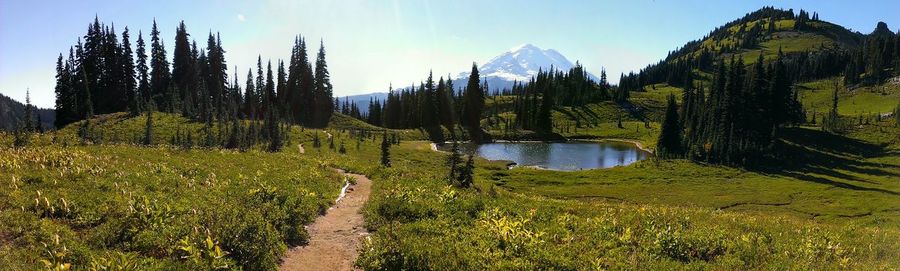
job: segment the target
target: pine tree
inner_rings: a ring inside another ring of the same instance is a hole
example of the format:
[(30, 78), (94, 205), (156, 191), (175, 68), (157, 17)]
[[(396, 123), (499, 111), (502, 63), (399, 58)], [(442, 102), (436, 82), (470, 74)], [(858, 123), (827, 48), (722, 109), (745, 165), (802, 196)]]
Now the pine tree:
[(138, 112), (144, 110), (143, 106), (146, 105), (150, 97), (150, 86), (147, 62), (147, 57), (145, 49), (145, 43), (139, 30), (139, 34), (136, 45), (136, 55), (137, 61), (136, 66), (137, 88), (135, 93), (136, 97), (134, 101), (137, 104), (131, 105), (136, 108), (131, 111)]
[(390, 154), (390, 144), (388, 141), (387, 133), (385, 132), (383, 135), (381, 145), (381, 165), (385, 167), (391, 167)]
[(250, 119), (254, 119), (256, 115), (255, 114), (258, 102), (258, 98), (253, 81), (252, 73), (252, 69), (248, 69), (244, 96), (244, 100), (243, 111), (246, 118)]
[[(277, 152), (281, 150), (283, 146), (283, 140), (281, 131), (279, 129), (277, 112), (274, 110), (270, 110), (266, 119), (267, 132), (270, 140), (269, 146), (267, 150), (270, 152)], [(273, 105), (270, 101), (270, 109)]]
[(469, 134), (472, 139), (478, 143), (481, 139), (481, 134), (480, 121), (484, 106), (484, 90), (480, 84), (480, 78), (477, 65), (473, 63), (471, 72), (463, 96), (463, 112), (462, 125), (468, 128)]
[(68, 124), (73, 122), (78, 119), (76, 108), (76, 99), (74, 91), (71, 84), (71, 70), (69, 62), (64, 63), (62, 54), (59, 54), (56, 69), (56, 76), (55, 97), (56, 95), (55, 110), (56, 115), (55, 124), (56, 127), (61, 128)]
[(541, 103), (536, 120), (536, 132), (544, 134), (549, 134), (553, 132), (552, 111), (555, 105), (554, 98), (555, 94), (552, 79), (553, 73), (551, 69), (550, 74), (545, 76), (549, 76), (549, 79), (540, 79), (543, 77), (538, 76), (539, 80), (546, 81), (545, 83), (539, 84), (538, 88), (542, 88)]
[(123, 105), (135, 116), (140, 113), (140, 108), (135, 108), (136, 105), (140, 104), (137, 100), (136, 92), (137, 90), (137, 80), (134, 62), (134, 57), (131, 46), (129, 29), (126, 27), (122, 34), (122, 45), (120, 50), (121, 54), (120, 59), (120, 66), (122, 77), (122, 84), (124, 92), (124, 98)]
[(457, 181), (461, 170), (459, 164), (463, 162), (459, 150), (459, 144), (455, 141), (451, 144), (451, 149), (446, 161), (446, 164), (449, 168), (448, 178), (448, 182), (452, 185), (457, 186)]
[(838, 112), (838, 95), (839, 85), (836, 79), (833, 83), (832, 101), (832, 105), (830, 110), (827, 115), (823, 117), (822, 122), (822, 129), (828, 132), (837, 134), (843, 132), (843, 125), (842, 121)]
[(227, 142), (225, 147), (229, 149), (236, 149), (244, 145), (241, 139), (242, 130), (239, 122), (237, 118), (232, 118), (232, 125)]
[(167, 89), (168, 91), (170, 77), (169, 64), (166, 54), (165, 47), (160, 37), (160, 32), (158, 31), (155, 19), (154, 18), (151, 34), (151, 59), (150, 66), (151, 70), (150, 87), (150, 94), (155, 103), (163, 108), (167, 108)]
[(474, 183), (474, 154), (470, 154), (465, 164), (460, 171), (458, 183), (458, 188), (467, 188), (471, 187)]
[[(189, 34), (187, 33), (185, 24), (182, 20), (176, 30), (175, 43), (173, 54), (172, 69), (172, 80), (174, 84), (179, 90), (178, 97), (184, 100), (193, 99), (191, 92), (196, 90), (195, 85), (199, 82), (191, 82), (196, 78), (193, 74), (196, 70), (189, 40)], [(190, 103), (185, 103), (184, 108), (189, 109), (191, 105)], [(189, 110), (182, 110), (183, 114), (188, 113)]]
[(679, 157), (683, 154), (682, 143), (682, 128), (679, 121), (678, 107), (676, 103), (674, 95), (670, 94), (667, 101), (667, 105), (665, 117), (661, 126), (661, 130), (657, 142), (657, 156), (664, 159), (675, 158)]
[(26, 103), (24, 109), (24, 115), (21, 121), (22, 125), (22, 128), (25, 133), (31, 133), (36, 130), (36, 126), (34, 126), (34, 108), (30, 101), (30, 90), (26, 90)]
[(316, 106), (313, 111), (315, 118), (315, 127), (326, 127), (335, 108), (332, 103), (333, 97), (333, 87), (330, 81), (330, 76), (327, 67), (325, 56), (324, 42), (320, 40), (320, 48), (317, 55), (315, 71), (315, 98)]

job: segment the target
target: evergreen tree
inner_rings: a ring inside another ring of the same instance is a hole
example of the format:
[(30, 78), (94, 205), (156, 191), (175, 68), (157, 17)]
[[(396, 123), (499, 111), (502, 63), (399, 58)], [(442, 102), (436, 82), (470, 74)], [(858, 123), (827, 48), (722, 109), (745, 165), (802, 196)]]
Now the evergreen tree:
[(179, 93), (176, 93), (178, 98), (184, 100), (182, 112), (186, 117), (191, 115), (189, 113), (192, 101), (187, 103), (187, 100), (193, 100), (196, 95), (191, 93), (196, 90), (196, 84), (200, 82), (193, 81), (199, 78), (193, 74), (197, 71), (194, 65), (194, 59), (189, 40), (189, 34), (187, 33), (185, 24), (182, 20), (176, 30), (175, 43), (173, 54), (172, 69), (172, 81), (179, 91)]
[(462, 163), (462, 158), (460, 154), (458, 144), (455, 140), (451, 145), (451, 149), (446, 161), (446, 164), (449, 168), (448, 178), (448, 182), (452, 185), (457, 186), (457, 181), (462, 169), (460, 167), (460, 163)]
[[(555, 105), (554, 99), (555, 93), (552, 78), (541, 81), (547, 82), (538, 85), (538, 88), (543, 90), (541, 97), (541, 103), (536, 120), (536, 132), (544, 134), (549, 134), (553, 132), (552, 111)], [(551, 72), (545, 76), (553, 77), (552, 69)]]
[(679, 122), (678, 108), (675, 99), (674, 95), (670, 94), (667, 101), (667, 105), (665, 117), (661, 126), (661, 130), (657, 142), (657, 156), (664, 159), (680, 157), (683, 153), (682, 144), (682, 128)]
[(843, 132), (843, 125), (842, 121), (838, 112), (838, 94), (839, 86), (837, 81), (834, 81), (833, 84), (832, 101), (832, 105), (830, 110), (824, 118), (823, 116), (822, 125), (823, 130), (833, 133), (837, 134)]
[(239, 122), (237, 118), (232, 118), (232, 125), (227, 142), (225, 147), (229, 149), (235, 149), (239, 148), (244, 145), (241, 139), (242, 137), (242, 130)]
[(30, 101), (30, 90), (26, 90), (26, 103), (24, 109), (24, 115), (21, 121), (22, 124), (22, 128), (25, 133), (31, 133), (37, 130), (34, 124), (34, 108)]
[(150, 96), (157, 105), (161, 105), (164, 108), (168, 108), (167, 93), (170, 78), (169, 63), (167, 59), (165, 47), (160, 37), (160, 32), (158, 31), (155, 19), (154, 18), (151, 34), (151, 56), (150, 67), (151, 71), (150, 84)]
[(120, 59), (120, 67), (122, 76), (121, 83), (124, 89), (124, 100), (122, 105), (129, 109), (133, 116), (135, 116), (140, 113), (141, 108), (134, 108), (141, 102), (138, 102), (136, 93), (137, 89), (137, 80), (134, 62), (134, 57), (131, 46), (129, 30), (127, 26), (122, 34), (122, 45), (120, 50), (121, 54)]
[(471, 72), (463, 96), (463, 112), (462, 125), (468, 128), (470, 136), (473, 140), (477, 142), (481, 140), (481, 134), (480, 121), (484, 106), (484, 90), (480, 84), (480, 78), (477, 65), (473, 63)]
[(324, 42), (321, 40), (319, 51), (317, 55), (315, 71), (315, 92), (314, 98), (317, 107), (314, 108), (315, 127), (326, 127), (335, 108), (332, 103), (333, 95), (333, 88), (330, 80), (330, 76), (327, 67), (325, 56)]
[(55, 97), (56, 95), (55, 110), (56, 115), (55, 124), (56, 127), (61, 128), (70, 123), (74, 122), (79, 118), (76, 109), (76, 99), (74, 91), (71, 84), (71, 68), (68, 62), (64, 63), (62, 54), (59, 54), (56, 67), (56, 76)]
[[(267, 150), (270, 152), (276, 152), (280, 151), (283, 146), (283, 140), (281, 131), (279, 129), (277, 112), (274, 110), (270, 110), (266, 119), (267, 132), (270, 142), (269, 146)], [(270, 101), (270, 109), (273, 106)]]
[(381, 147), (381, 165), (385, 167), (391, 167), (390, 154), (390, 143), (388, 142), (387, 133), (385, 132), (382, 138)]
[(467, 160), (465, 164), (462, 168), (459, 175), (459, 180), (457, 181), (458, 185), (457, 188), (467, 188), (471, 187), (474, 183), (474, 154), (469, 154)]
[(139, 110), (137, 112), (144, 110), (143, 106), (149, 101), (150, 95), (149, 69), (147, 65), (147, 57), (145, 49), (145, 43), (139, 30), (139, 34), (136, 45), (136, 53), (137, 61), (136, 66), (137, 88), (135, 93), (136, 97), (134, 101), (136, 104), (132, 105), (135, 109), (131, 111)]

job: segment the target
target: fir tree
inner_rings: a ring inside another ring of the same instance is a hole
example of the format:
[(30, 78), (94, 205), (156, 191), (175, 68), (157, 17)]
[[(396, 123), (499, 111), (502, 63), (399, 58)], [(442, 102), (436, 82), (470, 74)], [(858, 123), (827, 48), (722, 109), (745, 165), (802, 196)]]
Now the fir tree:
[(61, 128), (68, 124), (73, 122), (78, 119), (76, 108), (76, 99), (74, 91), (71, 84), (71, 69), (68, 62), (64, 62), (62, 54), (59, 54), (56, 67), (56, 76), (55, 97), (56, 95), (55, 109), (56, 117), (55, 122), (55, 126)]
[(459, 150), (458, 142), (454, 141), (451, 146), (451, 149), (446, 161), (446, 164), (449, 168), (448, 178), (448, 182), (452, 185), (457, 186), (457, 181), (461, 171), (460, 167), (460, 163), (462, 163), (462, 159)]
[(134, 57), (131, 46), (129, 30), (127, 26), (122, 34), (122, 43), (120, 61), (121, 61), (120, 66), (123, 82), (122, 83), (125, 93), (125, 100), (123, 105), (132, 113), (132, 116), (137, 116), (141, 110), (140, 108), (136, 108), (140, 103), (136, 94), (138, 85), (134, 61)]
[(832, 101), (832, 105), (830, 110), (827, 115), (823, 117), (822, 123), (822, 127), (825, 131), (836, 134), (843, 132), (843, 125), (842, 121), (838, 112), (838, 95), (839, 85), (836, 79), (833, 83)]
[(457, 186), (459, 188), (467, 188), (471, 187), (474, 183), (474, 154), (470, 154), (465, 164), (462, 168), (458, 177)]
[(480, 121), (484, 106), (484, 90), (480, 84), (480, 78), (477, 65), (473, 63), (471, 72), (469, 76), (467, 85), (464, 91), (463, 98), (463, 111), (462, 125), (468, 128), (470, 136), (473, 140), (477, 142), (481, 140), (481, 134)]
[(325, 56), (324, 42), (320, 40), (320, 48), (317, 55), (315, 71), (315, 92), (314, 99), (316, 106), (313, 110), (315, 118), (315, 127), (326, 127), (335, 108), (332, 103), (333, 95), (333, 88), (330, 79), (330, 75), (328, 71)]
[(134, 109), (131, 110), (134, 112), (139, 112), (144, 110), (143, 105), (146, 105), (150, 97), (150, 86), (146, 52), (145, 45), (141, 32), (139, 30), (139, 34), (136, 45), (136, 52), (135, 50), (137, 61), (136, 66), (137, 88), (135, 92), (135, 98), (133, 102), (138, 103), (133, 105)]
[(381, 157), (380, 161), (382, 166), (387, 167), (391, 167), (390, 154), (390, 143), (388, 142), (387, 133), (384, 133), (381, 144)]
[(29, 133), (36, 131), (36, 126), (34, 126), (34, 108), (30, 101), (30, 90), (26, 90), (26, 103), (24, 107), (24, 114), (23, 119), (19, 122), (23, 125), (21, 126), (24, 132)]
[(160, 37), (160, 32), (158, 31), (155, 19), (154, 18), (151, 34), (151, 60), (150, 65), (151, 73), (150, 82), (150, 94), (155, 103), (163, 108), (169, 107), (166, 96), (169, 85), (170, 76), (169, 63), (167, 59), (165, 47)]
[(667, 101), (667, 105), (665, 117), (661, 126), (661, 130), (657, 142), (657, 155), (663, 159), (676, 158), (681, 156), (683, 152), (682, 145), (682, 128), (679, 121), (678, 107), (677, 106), (674, 95), (670, 94)]

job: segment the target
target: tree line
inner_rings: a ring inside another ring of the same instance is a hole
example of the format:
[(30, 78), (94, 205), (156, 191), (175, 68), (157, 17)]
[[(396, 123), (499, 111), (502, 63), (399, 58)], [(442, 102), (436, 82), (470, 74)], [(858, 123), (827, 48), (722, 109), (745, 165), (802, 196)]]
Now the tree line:
[[(435, 84), (432, 73), (424, 82), (406, 88), (396, 89), (391, 88), (385, 101), (373, 100), (369, 101), (367, 114), (361, 114), (356, 104), (346, 101), (340, 105), (341, 112), (375, 125), (395, 129), (434, 129), (443, 126), (453, 133), (455, 125), (459, 124), (467, 129), (470, 136), (480, 133), (481, 121), (485, 115), (484, 106), (489, 87), (487, 81), (479, 78), (477, 66), (473, 65), (467, 84), (458, 91), (454, 88), (452, 80), (446, 80), (441, 76)], [(496, 91), (493, 95), (514, 97), (511, 104), (496, 104), (492, 106), (494, 114), (503, 110), (515, 112), (516, 118), (504, 120), (507, 128), (531, 130), (541, 133), (552, 133), (552, 110), (558, 106), (579, 106), (600, 101), (610, 100), (617, 96), (622, 96), (607, 82), (605, 70), (601, 74), (600, 82), (594, 82), (580, 63), (568, 71), (554, 70), (540, 71), (529, 82), (515, 82), (511, 88)]]
[[(466, 85), (459, 91), (454, 87), (449, 75), (446, 81), (442, 76), (435, 82), (433, 74), (429, 74), (426, 80), (410, 87), (395, 90), (391, 87), (384, 101), (373, 100), (369, 102), (367, 115), (358, 117), (368, 123), (378, 126), (394, 129), (422, 128), (429, 132), (433, 140), (443, 141), (444, 136), (440, 128), (444, 127), (451, 132), (450, 137), (455, 138), (462, 135), (457, 135), (455, 131), (457, 125), (464, 127), (470, 139), (480, 140), (482, 135), (480, 123), (484, 108), (484, 102), (485, 94), (488, 88), (487, 83), (482, 84), (478, 71), (477, 65), (473, 63), (472, 70)], [(350, 113), (354, 112), (351, 104)]]
[(665, 158), (685, 157), (694, 160), (733, 165), (752, 165), (759, 162), (773, 150), (778, 128), (787, 125), (802, 123), (804, 117), (803, 110), (784, 62), (784, 55), (780, 51), (775, 61), (765, 64), (760, 53), (759, 59), (748, 71), (741, 58), (733, 58), (727, 63), (721, 59), (716, 66), (709, 92), (705, 94), (705, 86), (695, 87), (694, 73), (688, 73), (684, 80), (685, 89), (683, 93), (682, 103), (679, 107), (674, 96), (670, 96), (658, 141), (657, 156)]
[(171, 64), (155, 19), (150, 33), (149, 56), (143, 34), (139, 31), (134, 51), (131, 44), (131, 34), (127, 26), (118, 38), (114, 25), (101, 24), (96, 16), (94, 22), (88, 25), (87, 34), (68, 50), (68, 59), (59, 54), (56, 65), (56, 126), (60, 127), (101, 114), (127, 111), (135, 115), (148, 110), (155, 110), (179, 114), (195, 121), (208, 122), (217, 121), (222, 124), (239, 119), (281, 121), (311, 127), (325, 127), (334, 109), (333, 90), (325, 58), (324, 42), (320, 43), (314, 66), (308, 56), (306, 40), (300, 36), (295, 38), (287, 68), (284, 61), (278, 60), (274, 70), (270, 59), (264, 69), (262, 58), (258, 58), (255, 76), (253, 69), (249, 69), (243, 91), (237, 79), (237, 67), (230, 79), (220, 34), (210, 32), (207, 38), (206, 48), (199, 48), (196, 40), (192, 40), (183, 21), (176, 27)]

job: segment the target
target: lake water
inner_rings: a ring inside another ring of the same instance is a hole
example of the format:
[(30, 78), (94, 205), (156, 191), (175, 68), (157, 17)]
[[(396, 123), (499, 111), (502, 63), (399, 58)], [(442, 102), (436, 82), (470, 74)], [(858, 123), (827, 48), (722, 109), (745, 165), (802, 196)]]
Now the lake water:
[[(550, 143), (540, 142), (502, 142), (477, 145), (469, 144), (460, 144), (459, 149), (465, 153), (470, 153), (474, 150), (480, 157), (491, 160), (506, 160), (515, 162), (519, 166), (536, 166), (542, 168), (567, 171), (588, 169), (605, 168), (627, 165), (647, 158), (650, 154), (631, 143), (619, 142), (601, 142), (571, 141), (569, 142)], [(444, 144), (441, 148), (449, 151), (450, 144)]]

